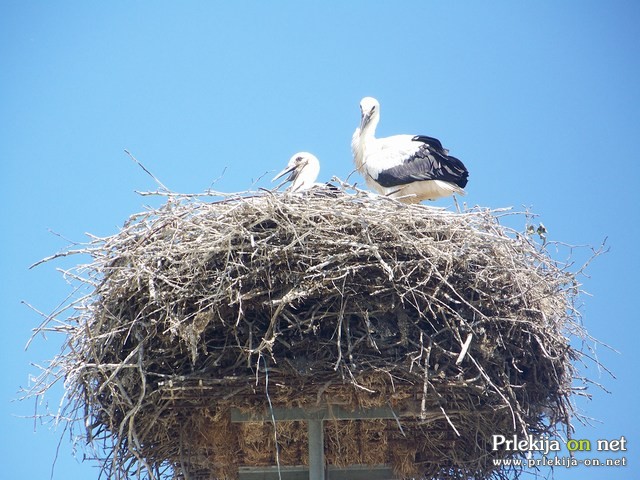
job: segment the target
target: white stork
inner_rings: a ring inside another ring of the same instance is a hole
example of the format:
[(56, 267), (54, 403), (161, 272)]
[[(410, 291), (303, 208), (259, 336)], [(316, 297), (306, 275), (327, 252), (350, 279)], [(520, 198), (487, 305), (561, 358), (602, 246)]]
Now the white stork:
[(444, 149), (440, 141), (432, 137), (417, 135), (399, 135), (383, 138), (375, 138), (375, 130), (380, 118), (380, 106), (378, 101), (371, 97), (364, 97), (360, 103), (361, 113), (361, 123), (352, 136), (352, 148), (356, 169), (362, 174), (370, 188), (381, 194), (395, 198), (405, 203), (418, 203), (424, 200), (433, 200), (456, 193), (465, 194), (463, 188), (467, 185), (468, 172), (463, 163), (455, 157), (448, 155), (448, 150)]
[(320, 165), (319, 161), (313, 154), (306, 152), (298, 152), (291, 157), (286, 167), (271, 180), (274, 181), (282, 177), (287, 174), (289, 174), (288, 178), (282, 183), (291, 182), (287, 190), (291, 192), (298, 192), (307, 190), (317, 185), (316, 180), (320, 170)]

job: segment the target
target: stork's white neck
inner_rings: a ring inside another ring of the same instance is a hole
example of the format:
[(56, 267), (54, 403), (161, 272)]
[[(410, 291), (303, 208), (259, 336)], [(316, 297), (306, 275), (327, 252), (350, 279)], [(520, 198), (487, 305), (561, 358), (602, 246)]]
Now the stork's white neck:
[(352, 141), (352, 147), (356, 168), (360, 173), (364, 175), (364, 166), (367, 150), (370, 150), (374, 145), (376, 140), (375, 135), (376, 128), (379, 121), (379, 116), (376, 112), (369, 120), (356, 129)]

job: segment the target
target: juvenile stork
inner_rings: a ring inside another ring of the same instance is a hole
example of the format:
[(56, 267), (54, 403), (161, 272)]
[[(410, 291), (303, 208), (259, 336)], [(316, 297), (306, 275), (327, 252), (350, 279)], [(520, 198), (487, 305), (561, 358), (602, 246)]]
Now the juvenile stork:
[(378, 101), (371, 97), (364, 97), (360, 103), (361, 115), (361, 123), (352, 136), (352, 148), (356, 169), (364, 178), (369, 187), (381, 194), (395, 198), (404, 203), (418, 203), (424, 200), (433, 200), (456, 193), (464, 195), (468, 177), (468, 171), (462, 162), (456, 158), (448, 155), (448, 150), (444, 149), (440, 141), (432, 137), (417, 135), (399, 135), (383, 138), (375, 138), (375, 131), (380, 118), (380, 106)]
[(291, 182), (287, 190), (291, 192), (298, 192), (310, 189), (318, 184), (315, 183), (320, 170), (320, 165), (319, 161), (313, 154), (306, 152), (298, 152), (291, 157), (286, 167), (271, 180), (274, 181), (282, 177), (287, 174), (290, 176), (282, 183)]

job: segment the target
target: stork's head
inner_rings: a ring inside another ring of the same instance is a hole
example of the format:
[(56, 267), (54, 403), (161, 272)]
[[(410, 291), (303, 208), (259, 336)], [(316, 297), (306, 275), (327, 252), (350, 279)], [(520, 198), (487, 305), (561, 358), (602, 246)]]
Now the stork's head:
[(360, 131), (363, 132), (367, 130), (374, 131), (379, 120), (380, 104), (374, 97), (365, 97), (360, 101), (361, 117)]
[(298, 152), (291, 157), (286, 167), (271, 180), (274, 181), (289, 173), (291, 175), (285, 180), (292, 183), (289, 188), (291, 192), (306, 190), (312, 187), (316, 180), (320, 170), (319, 160), (312, 154), (307, 152)]

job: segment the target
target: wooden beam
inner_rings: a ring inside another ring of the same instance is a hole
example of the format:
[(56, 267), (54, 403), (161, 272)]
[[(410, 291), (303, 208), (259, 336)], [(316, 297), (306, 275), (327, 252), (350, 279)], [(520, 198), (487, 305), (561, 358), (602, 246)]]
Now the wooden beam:
[(347, 410), (338, 406), (328, 406), (330, 407), (311, 408), (273, 408), (272, 410), (266, 409), (260, 413), (249, 413), (243, 412), (235, 408), (231, 409), (231, 422), (250, 422), (271, 421), (273, 417), (277, 421), (334, 420), (388, 419), (396, 419), (403, 416), (416, 416), (418, 413), (411, 411), (395, 411), (389, 407), (379, 407), (363, 409)]
[[(392, 480), (397, 478), (390, 467), (385, 465), (376, 465), (372, 466), (362, 465), (354, 465), (340, 468), (329, 466), (326, 469), (326, 477), (330, 480)], [(309, 468), (305, 466), (282, 466), (278, 473), (278, 467), (272, 466), (267, 467), (239, 467), (239, 480), (309, 480), (310, 476)]]

